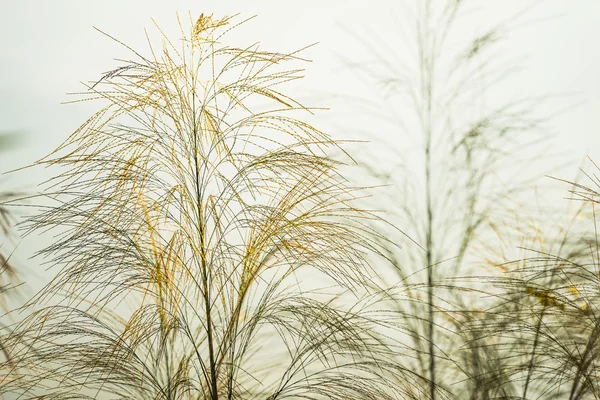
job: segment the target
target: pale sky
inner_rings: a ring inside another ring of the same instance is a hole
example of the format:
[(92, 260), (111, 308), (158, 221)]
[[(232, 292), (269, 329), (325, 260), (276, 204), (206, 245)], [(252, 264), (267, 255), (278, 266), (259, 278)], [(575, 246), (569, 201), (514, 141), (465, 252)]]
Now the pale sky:
[[(286, 52), (317, 42), (304, 56), (314, 60), (307, 68), (307, 78), (302, 87), (302, 96), (309, 96), (312, 105), (320, 105), (336, 107), (327, 95), (345, 94), (361, 98), (365, 89), (344, 66), (341, 57), (360, 63), (372, 58), (365, 46), (358, 43), (356, 37), (379, 37), (397, 52), (395, 58), (402, 58), (403, 49), (399, 42), (403, 9), (399, 0), (315, 0), (293, 1), (271, 0), (223, 0), (187, 1), (109, 0), (97, 1), (65, 0), (3, 0), (0, 4), (0, 71), (0, 131), (23, 131), (26, 137), (20, 149), (1, 154), (0, 172), (23, 166), (46, 154), (62, 141), (94, 111), (94, 106), (87, 104), (60, 105), (70, 99), (65, 93), (83, 90), (80, 81), (94, 80), (117, 65), (113, 58), (127, 55), (123, 49), (92, 28), (97, 27), (137, 49), (145, 50), (144, 28), (152, 28), (151, 18), (168, 31), (173, 31), (176, 24), (175, 13), (198, 15), (202, 12), (217, 16), (241, 13), (242, 17), (259, 16), (243, 28), (243, 36), (273, 51)], [(571, 168), (562, 169), (564, 176), (571, 177), (581, 160), (588, 155), (600, 162), (600, 21), (600, 0), (548, 0), (535, 2), (504, 43), (500, 58), (517, 59), (521, 69), (517, 77), (504, 89), (508, 93), (529, 93), (533, 95), (564, 95), (538, 111), (543, 115), (570, 108), (552, 119), (551, 126), (557, 136), (551, 148), (566, 157), (557, 160), (558, 165), (570, 161)], [(475, 0), (471, 2), (475, 16), (462, 27), (466, 35), (484, 31), (489, 24), (517, 13), (527, 7), (522, 0)], [(38, 182), (40, 172), (26, 172), (9, 181), (11, 185), (26, 189)], [(403, 146), (393, 138), (389, 138), (391, 146)], [(344, 132), (331, 132), (337, 137), (344, 137)]]
[[(27, 132), (27, 141), (22, 150), (10, 156), (3, 155), (0, 170), (4, 171), (34, 160), (62, 141), (93, 110), (80, 105), (59, 105), (70, 98), (64, 93), (81, 90), (79, 82), (97, 79), (101, 73), (117, 65), (111, 59), (125, 53), (119, 47), (93, 29), (93, 25), (139, 49), (145, 47), (143, 29), (152, 27), (151, 17), (163, 27), (172, 28), (175, 24), (175, 12), (197, 14), (205, 12), (217, 15), (240, 13), (244, 16), (259, 16), (244, 28), (244, 33), (268, 48), (285, 51), (320, 42), (305, 54), (314, 61), (308, 66), (306, 91), (329, 93), (346, 92), (359, 96), (361, 88), (354, 85), (351, 79), (341, 80), (339, 71), (342, 64), (337, 54), (357, 61), (368, 60), (369, 55), (344, 28), (360, 36), (370, 31), (394, 44), (399, 36), (397, 22), (403, 19), (401, 1), (377, 0), (373, 1), (327, 0), (284, 1), (278, 0), (133, 1), (107, 0), (94, 2), (77, 0), (3, 0), (0, 4), (0, 38), (2, 42), (0, 88), (0, 130), (22, 130)], [(567, 93), (576, 94), (563, 101), (564, 106), (579, 104), (576, 108), (558, 118), (552, 125), (560, 134), (559, 148), (572, 153), (576, 160), (588, 154), (600, 158), (600, 45), (600, 2), (593, 0), (548, 0), (537, 2), (524, 19), (535, 22), (514, 30), (508, 42), (506, 57), (518, 57), (522, 70), (519, 84), (513, 88), (537, 95)], [(523, 0), (474, 0), (473, 8), (479, 7), (478, 20), (465, 27), (465, 32), (482, 31), (486, 25), (526, 8)]]

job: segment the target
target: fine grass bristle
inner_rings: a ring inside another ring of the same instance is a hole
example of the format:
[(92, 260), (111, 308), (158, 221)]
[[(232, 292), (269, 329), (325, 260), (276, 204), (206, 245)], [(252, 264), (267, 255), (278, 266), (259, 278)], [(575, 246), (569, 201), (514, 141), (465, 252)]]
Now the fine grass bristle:
[(238, 26), (235, 18), (202, 15), (189, 23), (190, 33), (177, 42), (162, 37), (163, 46), (157, 49), (149, 38), (149, 56), (133, 51), (135, 57), (88, 86), (82, 100), (98, 101), (100, 109), (51, 154), (36, 164), (61, 172), (46, 183), (46, 191), (36, 198), (40, 210), (23, 224), (27, 232), (54, 231), (55, 242), (38, 253), (59, 270), (50, 284), (27, 303), (30, 312), (4, 341), (12, 361), (2, 369), (0, 392), (26, 398), (201, 399), (376, 399), (419, 398), (428, 379), (392, 361), (397, 342), (386, 337), (396, 329), (393, 321), (376, 307), (387, 295), (372, 283), (375, 274), (367, 258), (380, 252), (377, 234), (364, 223), (378, 217), (354, 204), (360, 190), (349, 186), (338, 170), (340, 163), (327, 155), (340, 145), (301, 118), (310, 110), (283, 93), (282, 84), (302, 77), (302, 69), (286, 69), (285, 65), (304, 61), (295, 53), (267, 52), (255, 44), (238, 48), (227, 45), (227, 31)]

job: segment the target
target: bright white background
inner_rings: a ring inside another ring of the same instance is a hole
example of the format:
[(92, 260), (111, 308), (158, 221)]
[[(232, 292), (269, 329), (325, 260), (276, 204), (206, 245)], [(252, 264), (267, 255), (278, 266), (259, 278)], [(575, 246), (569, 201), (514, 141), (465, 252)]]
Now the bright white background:
[[(3, 0), (0, 5), (0, 130), (22, 130), (27, 132), (27, 141), (18, 156), (3, 156), (0, 167), (3, 171), (31, 161), (47, 152), (65, 138), (87, 115), (83, 106), (58, 104), (70, 98), (64, 94), (82, 89), (78, 82), (97, 79), (101, 73), (116, 65), (111, 58), (125, 54), (116, 45), (93, 29), (93, 25), (139, 49), (144, 47), (144, 28), (152, 28), (152, 17), (163, 27), (174, 27), (176, 10), (185, 15), (189, 9), (195, 17), (202, 11), (217, 15), (240, 13), (244, 16), (259, 15), (256, 19), (244, 28), (244, 33), (267, 47), (285, 51), (316, 42), (320, 43), (305, 54), (314, 61), (308, 68), (307, 90), (331, 93), (356, 91), (351, 79), (341, 80), (339, 70), (343, 65), (337, 54), (358, 61), (369, 59), (365, 49), (343, 29), (354, 31), (359, 36), (370, 30), (391, 44), (396, 42), (399, 34), (394, 24), (403, 19), (397, 0), (358, 1), (354, 0), (320, 0), (286, 1), (277, 0), (139, 1), (106, 0), (102, 1), (58, 0), (53, 1)], [(539, 2), (529, 10), (525, 20), (531, 22), (513, 31), (506, 45), (507, 57), (518, 57), (522, 68), (520, 84), (512, 88), (535, 94), (575, 93), (563, 104), (579, 106), (552, 122), (560, 136), (559, 147), (579, 159), (587, 154), (600, 157), (600, 3), (596, 0), (548, 0)], [(483, 31), (486, 25), (510, 16), (526, 8), (525, 2), (518, 0), (474, 0), (474, 9), (480, 8), (478, 23), (464, 28), (466, 33)]]
[[(8, 153), (0, 153), (0, 172), (26, 165), (46, 154), (62, 141), (92, 113), (93, 105), (84, 104), (60, 105), (71, 98), (64, 93), (83, 90), (79, 82), (98, 79), (102, 73), (118, 65), (112, 58), (128, 56), (125, 51), (95, 30), (94, 25), (137, 49), (145, 49), (144, 28), (152, 28), (152, 17), (169, 32), (176, 32), (176, 10), (186, 17), (188, 10), (196, 17), (201, 13), (259, 15), (242, 29), (245, 39), (261, 42), (264, 48), (285, 52), (319, 42), (304, 55), (314, 61), (308, 67), (300, 96), (309, 96), (312, 105), (329, 106), (335, 109), (340, 100), (332, 101), (329, 95), (344, 94), (361, 97), (365, 89), (345, 68), (342, 58), (360, 63), (372, 57), (348, 30), (360, 37), (370, 32), (388, 43), (401, 58), (404, 50), (399, 39), (399, 24), (406, 20), (398, 0), (313, 0), (295, 1), (273, 0), (227, 0), (185, 1), (109, 0), (97, 1), (65, 0), (3, 0), (0, 5), (0, 131), (22, 131), (24, 140), (19, 148)], [(500, 57), (518, 61), (521, 71), (506, 91), (538, 95), (561, 94), (549, 107), (539, 110), (541, 114), (570, 108), (552, 119), (550, 124), (556, 135), (551, 150), (564, 156), (555, 160), (557, 164), (564, 165), (556, 174), (570, 178), (585, 155), (600, 160), (600, 0), (557, 0), (537, 1), (531, 9), (521, 0), (475, 0), (470, 3), (478, 15), (462, 28), (466, 36), (485, 31), (486, 26), (527, 9), (527, 13), (505, 41)], [(9, 181), (12, 186), (33, 191), (40, 177), (38, 171), (27, 171)], [(399, 138), (389, 137), (389, 145), (402, 146)], [(344, 137), (344, 132), (331, 132), (336, 137)], [(325, 112), (323, 124), (329, 124)]]

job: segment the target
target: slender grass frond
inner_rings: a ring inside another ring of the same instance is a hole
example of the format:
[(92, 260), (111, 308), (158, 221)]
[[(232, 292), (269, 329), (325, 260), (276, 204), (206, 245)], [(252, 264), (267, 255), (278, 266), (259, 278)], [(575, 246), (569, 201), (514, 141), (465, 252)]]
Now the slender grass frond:
[(191, 31), (176, 43), (163, 36), (161, 48), (155, 48), (149, 38), (150, 55), (139, 54), (89, 86), (81, 99), (102, 102), (102, 107), (39, 165), (60, 169), (60, 174), (48, 181), (38, 212), (24, 223), (25, 232), (54, 231), (56, 241), (38, 254), (60, 269), (51, 283), (28, 303), (37, 309), (21, 322), (6, 340), (14, 361), (0, 371), (0, 393), (18, 394), (19, 398), (196, 399), (376, 399), (421, 398), (428, 379), (394, 362), (395, 341), (390, 339), (397, 325), (383, 313), (373, 314), (386, 294), (376, 287), (368, 256), (380, 253), (377, 234), (366, 226), (376, 215), (355, 205), (358, 194), (339, 173), (340, 163), (327, 156), (339, 144), (301, 119), (309, 110), (279, 90), (280, 85), (302, 78), (302, 69), (285, 69), (287, 63), (303, 61), (295, 52), (286, 54), (264, 51), (256, 44), (243, 47), (228, 47), (226, 33), (239, 25), (234, 18), (202, 15), (190, 24)]
[[(508, 381), (509, 377), (502, 367), (497, 347), (469, 346), (478, 334), (464, 330), (465, 325), (484, 319), (487, 303), (475, 305), (476, 299), (486, 293), (489, 280), (502, 273), (496, 262), (501, 254), (491, 254), (489, 250), (496, 251), (495, 243), (517, 237), (521, 232), (503, 226), (506, 216), (510, 214), (528, 180), (519, 167), (531, 164), (532, 152), (540, 140), (544, 121), (533, 117), (532, 110), (543, 99), (529, 98), (488, 103), (486, 94), (506, 83), (508, 72), (495, 63), (495, 53), (512, 21), (497, 24), (465, 41), (461, 35), (465, 17), (474, 2), (425, 0), (406, 3), (402, 11), (406, 19), (397, 23), (406, 41), (406, 51), (400, 53), (395, 43), (386, 43), (377, 37), (350, 32), (367, 48), (375, 62), (357, 65), (355, 69), (375, 94), (377, 102), (360, 104), (362, 110), (373, 110), (372, 116), (386, 134), (382, 141), (386, 147), (378, 155), (369, 154), (363, 162), (372, 174), (395, 188), (384, 201), (378, 198), (378, 205), (385, 204), (395, 225), (405, 227), (408, 235), (423, 247), (414, 246), (401, 236), (396, 240), (404, 245), (401, 251), (388, 246), (388, 273), (382, 272), (383, 285), (404, 287), (389, 307), (403, 317), (404, 341), (411, 344), (413, 355), (400, 354), (397, 362), (429, 378), (428, 398), (438, 399), (440, 391), (459, 399), (510, 398), (513, 394), (509, 386), (495, 383)], [(464, 278), (478, 276), (477, 281)]]

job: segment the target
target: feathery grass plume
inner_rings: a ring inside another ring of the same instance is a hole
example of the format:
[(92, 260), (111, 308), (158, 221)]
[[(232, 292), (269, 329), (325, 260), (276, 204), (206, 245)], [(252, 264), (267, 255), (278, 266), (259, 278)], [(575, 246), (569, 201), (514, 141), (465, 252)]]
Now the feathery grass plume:
[(241, 47), (226, 46), (227, 33), (245, 21), (201, 15), (187, 36), (180, 20), (181, 40), (175, 43), (161, 32), (163, 48), (150, 47), (150, 57), (132, 50), (136, 58), (109, 72), (89, 87), (83, 98), (105, 104), (40, 165), (62, 169), (60, 174), (48, 182), (39, 213), (26, 221), (26, 232), (55, 231), (55, 242), (39, 253), (60, 270), (51, 283), (28, 303), (35, 308), (5, 341), (14, 359), (0, 371), (0, 394), (18, 394), (21, 399), (105, 398), (110, 399), (373, 399), (422, 398), (426, 378), (395, 363), (391, 356), (399, 345), (384, 335), (395, 330), (395, 322), (375, 306), (384, 293), (378, 293), (366, 256), (378, 250), (376, 239), (365, 223), (376, 218), (371, 212), (354, 207), (355, 191), (338, 172), (339, 163), (327, 155), (338, 143), (300, 118), (310, 111), (280, 91), (281, 84), (301, 78), (303, 70), (282, 68), (285, 63), (302, 61), (297, 52), (285, 54), (261, 50), (257, 44)]
[[(377, 166), (368, 160), (364, 162), (373, 173), (399, 189), (384, 203), (392, 210), (395, 225), (406, 227), (408, 235), (423, 247), (407, 243), (400, 253), (390, 248), (389, 253), (395, 276), (385, 275), (389, 285), (399, 280), (398, 297), (391, 307), (404, 317), (405, 340), (413, 342), (414, 352), (411, 357), (402, 357), (404, 365), (430, 378), (429, 398), (436, 399), (441, 388), (457, 398), (498, 398), (506, 395), (488, 388), (481, 379), (488, 366), (496, 373), (502, 372), (497, 365), (487, 365), (488, 360), (496, 360), (494, 347), (484, 348), (462, 347), (472, 339), (462, 328), (469, 320), (481, 316), (472, 300), (477, 292), (460, 277), (494, 275), (497, 268), (486, 260), (496, 260), (494, 238), (508, 234), (499, 230), (506, 215), (514, 206), (515, 196), (527, 181), (522, 175), (522, 166), (531, 159), (532, 145), (538, 142), (543, 121), (534, 118), (530, 110), (542, 99), (509, 100), (504, 104), (486, 104), (486, 94), (505, 83), (509, 72), (494, 64), (495, 53), (509, 24), (500, 23), (467, 41), (460, 37), (464, 18), (470, 11), (467, 1), (418, 0), (404, 10), (409, 23), (397, 23), (408, 42), (407, 53), (395, 54), (391, 44), (377, 38), (360, 38), (376, 61), (356, 67), (382, 102), (364, 105), (363, 109), (375, 109), (375, 120), (389, 124), (384, 143), (390, 149), (389, 137), (405, 144), (406, 151), (389, 152), (377, 155)], [(494, 380), (506, 380), (505, 376), (495, 376)]]
[(549, 234), (543, 247), (533, 246), (524, 249), (528, 255), (522, 259), (509, 264), (510, 268), (506, 277), (496, 280), (496, 301), (487, 318), (468, 328), (477, 331), (473, 346), (498, 346), (505, 373), (510, 379), (503, 384), (512, 386), (512, 397), (527, 399), (600, 399), (599, 375), (600, 337), (599, 309), (600, 303), (599, 247), (597, 228), (596, 205), (599, 201), (598, 180), (596, 176), (586, 174), (596, 188), (592, 188), (576, 182), (567, 182), (572, 185), (572, 200), (583, 200), (582, 204), (570, 223), (562, 229), (562, 233), (553, 240)]

